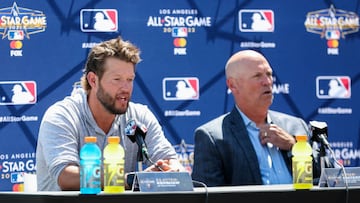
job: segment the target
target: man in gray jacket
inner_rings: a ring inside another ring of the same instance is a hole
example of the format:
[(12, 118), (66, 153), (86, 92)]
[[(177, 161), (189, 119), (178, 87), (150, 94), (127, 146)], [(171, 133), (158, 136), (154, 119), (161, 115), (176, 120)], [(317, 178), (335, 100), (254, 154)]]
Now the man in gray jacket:
[(150, 159), (155, 162), (156, 167), (150, 163), (144, 171), (156, 171), (160, 169), (164, 171), (177, 171), (184, 170), (177, 158), (176, 152), (164, 135), (161, 127), (154, 115), (145, 105), (130, 102), (135, 76), (135, 66), (140, 60), (140, 50), (129, 42), (118, 37), (96, 45), (89, 54), (81, 81), (82, 87), (76, 91), (70, 96), (52, 105), (45, 113), (40, 126), (36, 154), (38, 191), (79, 190), (80, 186), (79, 159), (79, 152), (84, 143), (84, 136), (96, 136), (98, 145), (103, 151), (108, 136), (120, 136), (122, 145), (125, 150), (125, 173), (136, 171), (138, 146), (126, 137), (124, 130), (129, 120), (134, 119), (147, 127), (147, 134), (145, 139)]

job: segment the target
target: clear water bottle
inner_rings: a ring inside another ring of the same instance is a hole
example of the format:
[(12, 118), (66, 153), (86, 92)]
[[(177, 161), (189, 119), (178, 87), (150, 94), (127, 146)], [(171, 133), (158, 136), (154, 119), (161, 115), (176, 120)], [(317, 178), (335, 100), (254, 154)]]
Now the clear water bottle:
[(311, 189), (313, 186), (313, 175), (312, 154), (312, 149), (310, 145), (307, 141), (307, 135), (299, 135), (295, 137), (297, 141), (295, 145), (293, 146), (292, 151), (292, 156), (293, 154), (292, 160), (293, 182), (293, 187), (296, 189)]
[(124, 149), (120, 144), (120, 137), (116, 136), (112, 136), (108, 137), (108, 143), (104, 149), (103, 153), (104, 157), (104, 192), (107, 193), (120, 193), (125, 191), (125, 183), (124, 162), (124, 158), (125, 154)]
[(80, 151), (80, 194), (97, 194), (101, 192), (101, 151), (97, 144), (96, 145), (97, 138), (92, 136), (86, 136), (85, 139), (85, 143), (82, 147)]

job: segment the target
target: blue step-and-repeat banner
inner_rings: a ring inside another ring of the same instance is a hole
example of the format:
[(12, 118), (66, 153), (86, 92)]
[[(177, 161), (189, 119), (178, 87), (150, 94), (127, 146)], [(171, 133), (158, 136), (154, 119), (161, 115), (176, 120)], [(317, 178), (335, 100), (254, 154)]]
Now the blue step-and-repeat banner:
[[(309, 122), (313, 120), (326, 122), (328, 126), (328, 138), (337, 158), (346, 166), (360, 166), (359, 112), (360, 102), (360, 39), (359, 24), (360, 0), (299, 1), (255, 0), (213, 0), (209, 1), (195, 0), (131, 0), (111, 1), (89, 0), (85, 1), (65, 0), (57, 1), (37, 0), (2, 0), (0, 6), (0, 191), (20, 191), (24, 173), (35, 173), (35, 153), (39, 124), (46, 109), (52, 104), (70, 94), (77, 86), (89, 50), (97, 43), (120, 35), (140, 47), (143, 61), (138, 65), (132, 101), (147, 104), (157, 117), (162, 125), (167, 137), (176, 149), (185, 166), (191, 170), (194, 145), (193, 132), (196, 127), (232, 109), (234, 104), (232, 96), (225, 84), (224, 66), (228, 58), (239, 50), (254, 49), (263, 53), (268, 59), (274, 71), (274, 81), (273, 90), (275, 97), (272, 109), (298, 116)], [(186, 90), (179, 92), (180, 85)]]

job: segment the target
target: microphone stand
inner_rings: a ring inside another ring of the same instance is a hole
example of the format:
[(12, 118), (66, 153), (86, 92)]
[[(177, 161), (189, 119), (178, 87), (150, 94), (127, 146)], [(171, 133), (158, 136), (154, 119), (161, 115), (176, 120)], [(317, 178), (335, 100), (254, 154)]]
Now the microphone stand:
[(137, 155), (138, 170), (139, 172), (143, 171), (143, 159), (144, 161), (143, 157), (143, 154), (141, 148), (139, 147)]
[(138, 147), (137, 159), (138, 161), (138, 170), (139, 172), (143, 171), (143, 167), (144, 157), (148, 160), (145, 141), (146, 131), (145, 133), (138, 129), (137, 127), (136, 132), (138, 133), (135, 133), (135, 142), (137, 143)]
[(327, 168), (329, 168), (328, 161), (326, 154), (326, 150), (324, 145), (322, 144), (321, 144), (319, 153), (320, 159), (320, 168), (322, 172), (322, 169)]

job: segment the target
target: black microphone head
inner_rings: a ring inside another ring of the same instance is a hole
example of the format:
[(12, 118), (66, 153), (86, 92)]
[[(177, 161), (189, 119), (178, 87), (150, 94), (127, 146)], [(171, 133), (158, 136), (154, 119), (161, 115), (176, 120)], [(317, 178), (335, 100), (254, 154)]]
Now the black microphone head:
[[(138, 161), (141, 160), (142, 162), (142, 156), (145, 156), (146, 159), (149, 159), (149, 157), (145, 141), (144, 141), (147, 131), (147, 127), (143, 124), (138, 122), (134, 119), (130, 119), (127, 123), (127, 124), (124, 130), (125, 134), (133, 143), (136, 142), (138, 146), (139, 150), (138, 155)], [(140, 157), (139, 155), (140, 153)]]
[(125, 131), (125, 135), (133, 142), (137, 141), (136, 140), (135, 133), (137, 129), (137, 124), (135, 120), (134, 119), (130, 119), (127, 123), (127, 124), (124, 130)]
[(328, 137), (327, 126), (326, 122), (312, 121), (310, 121), (310, 131), (312, 135), (311, 138), (312, 141), (319, 142), (321, 143), (323, 138), (327, 138)]

